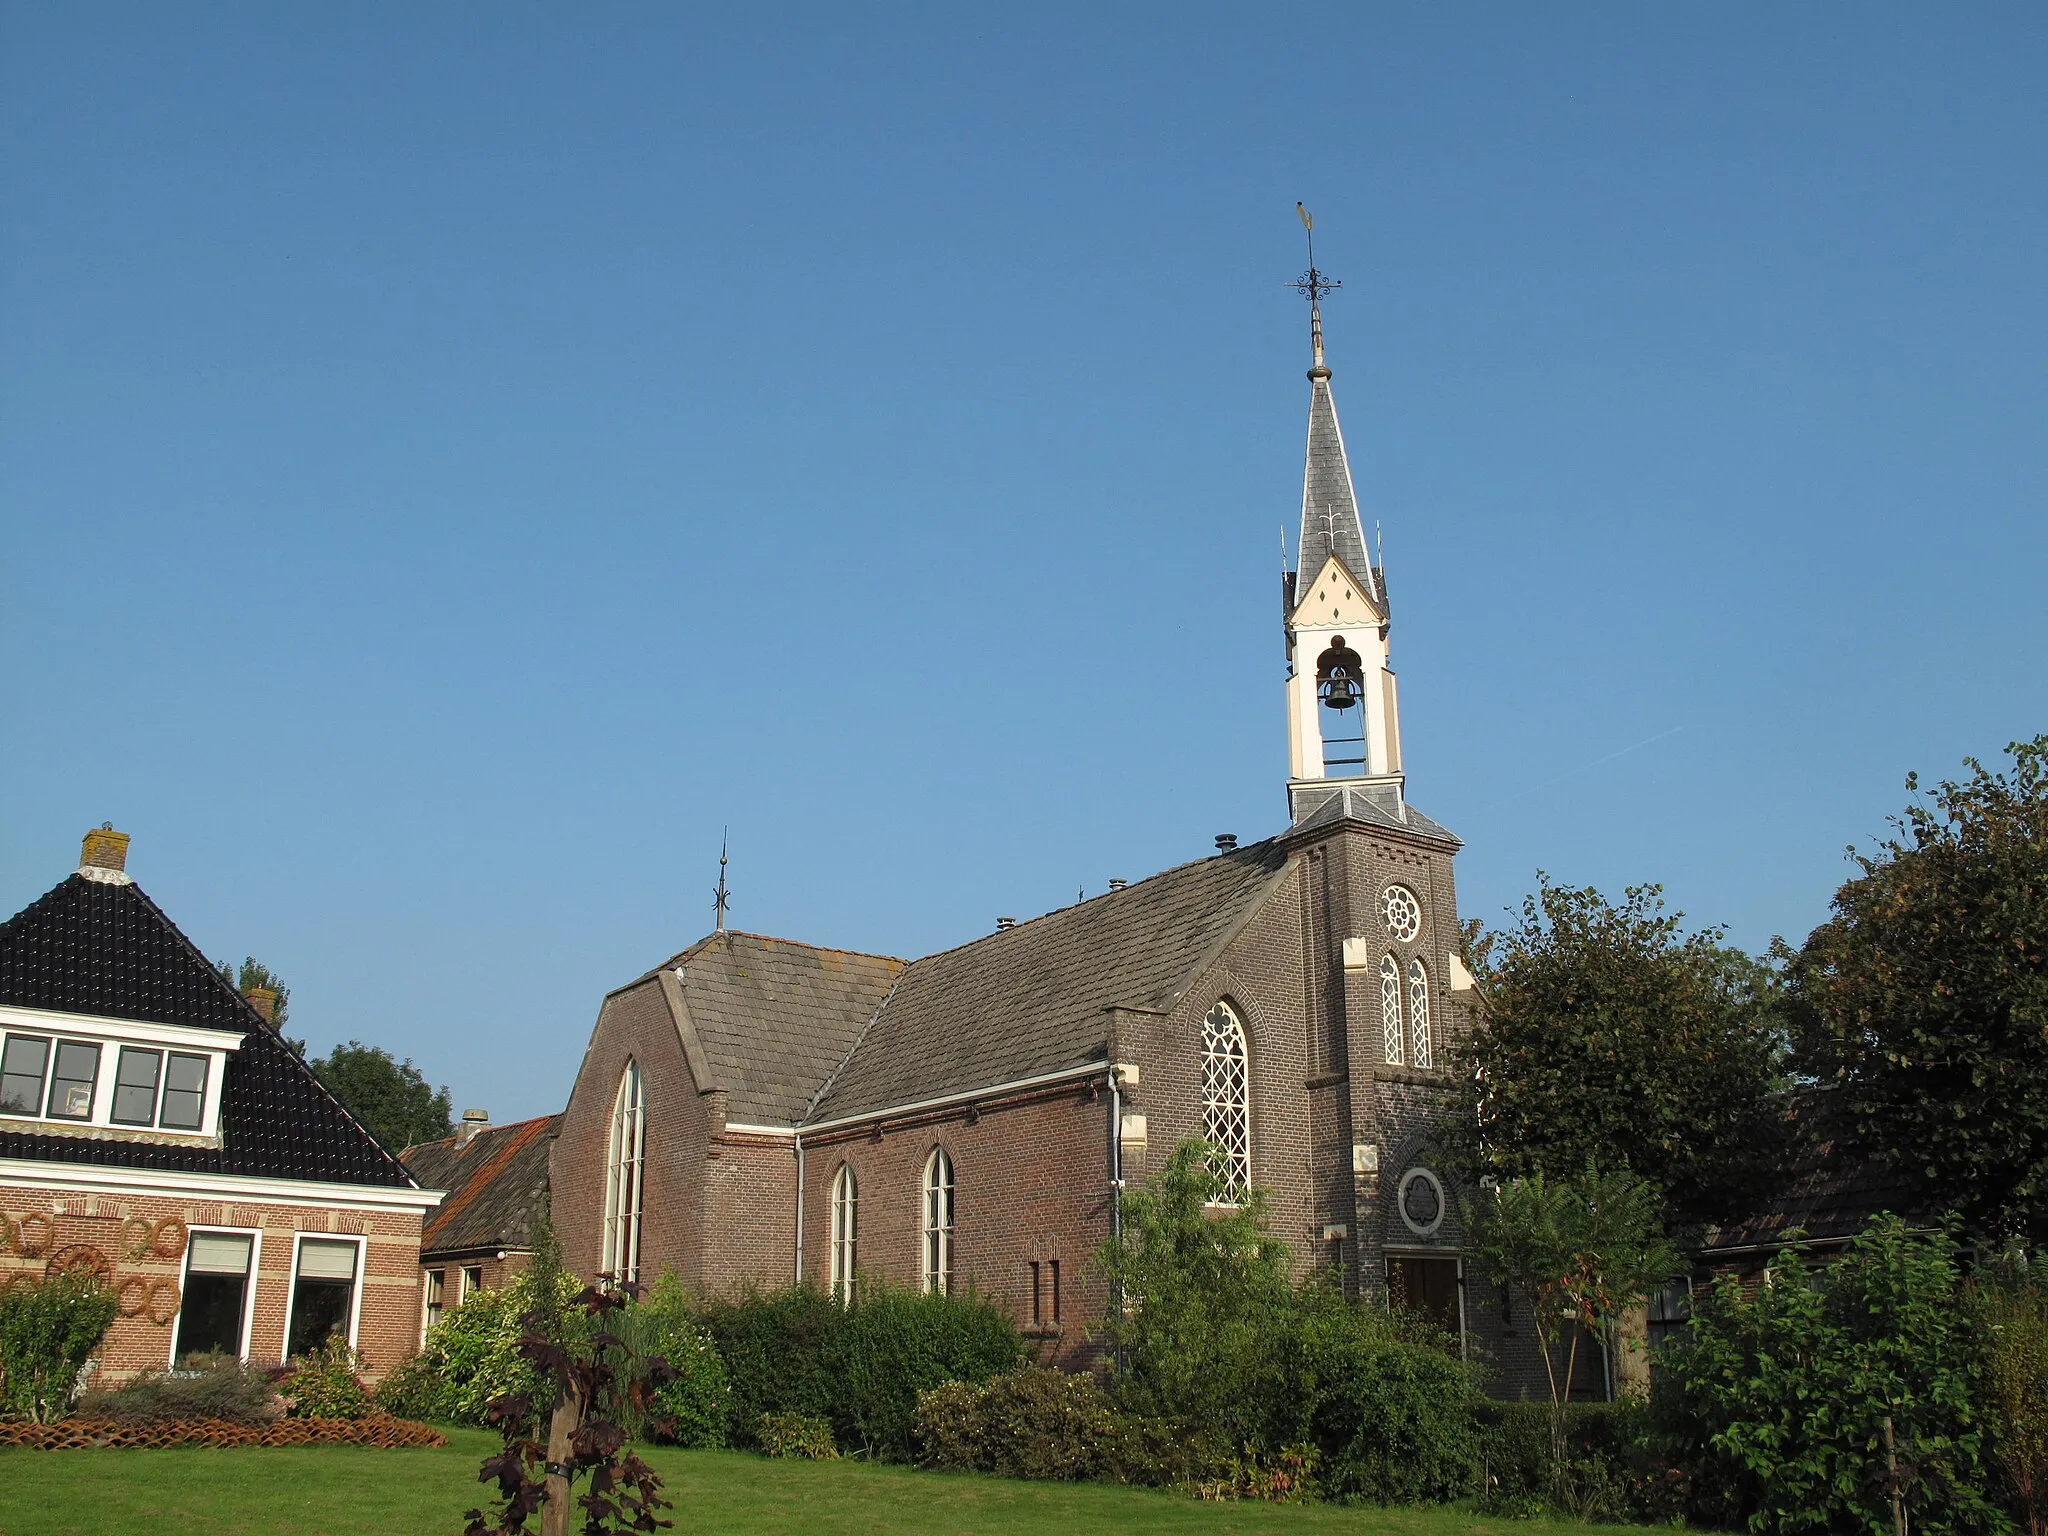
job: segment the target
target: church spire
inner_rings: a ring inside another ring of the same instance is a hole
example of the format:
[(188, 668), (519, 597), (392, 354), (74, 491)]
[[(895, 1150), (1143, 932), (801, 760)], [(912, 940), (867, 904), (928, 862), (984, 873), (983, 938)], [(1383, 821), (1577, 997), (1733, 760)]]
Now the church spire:
[(1312, 582), (1330, 556), (1335, 555), (1378, 603), (1381, 595), (1364, 536), (1346, 452), (1330, 386), (1331, 372), (1325, 360), (1320, 301), (1342, 285), (1325, 277), (1314, 263), (1312, 214), (1299, 201), (1296, 208), (1308, 233), (1309, 269), (1294, 285), (1310, 303), (1312, 365), (1308, 373), (1311, 391), (1297, 575), (1299, 584)]

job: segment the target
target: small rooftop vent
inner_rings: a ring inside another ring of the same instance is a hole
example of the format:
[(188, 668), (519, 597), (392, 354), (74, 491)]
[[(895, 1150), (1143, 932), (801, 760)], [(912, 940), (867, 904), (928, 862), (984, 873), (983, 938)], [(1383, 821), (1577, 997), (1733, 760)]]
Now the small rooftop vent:
[(1219, 853), (1227, 853), (1236, 851), (1238, 844), (1238, 836), (1233, 833), (1217, 834), (1214, 840), (1216, 848)]
[(458, 1132), (458, 1145), (464, 1145), (478, 1133), (489, 1127), (489, 1114), (487, 1110), (479, 1108), (470, 1108), (463, 1111), (461, 1126)]
[(1108, 882), (1108, 887), (1111, 892), (1123, 891), (1127, 886), (1127, 880), (1113, 877)]
[(999, 916), (996, 921), (997, 931), (1006, 931), (1015, 927), (1016, 919), (1011, 916)]

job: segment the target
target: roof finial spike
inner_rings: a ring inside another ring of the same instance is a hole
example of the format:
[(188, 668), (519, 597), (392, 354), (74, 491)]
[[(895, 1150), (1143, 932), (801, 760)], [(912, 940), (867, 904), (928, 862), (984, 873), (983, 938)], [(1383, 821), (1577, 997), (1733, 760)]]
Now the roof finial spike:
[(723, 934), (727, 929), (726, 916), (730, 900), (726, 877), (726, 869), (728, 861), (727, 848), (729, 837), (729, 828), (722, 829), (718, 884), (714, 891), (716, 926), (715, 932)]
[(1307, 233), (1309, 270), (1292, 285), (1306, 297), (1311, 306), (1312, 368), (1309, 375), (1310, 379), (1325, 379), (1330, 376), (1325, 362), (1319, 303), (1319, 299), (1342, 287), (1341, 283), (1326, 279), (1316, 266), (1313, 251), (1313, 216), (1301, 201), (1297, 201), (1297, 213)]

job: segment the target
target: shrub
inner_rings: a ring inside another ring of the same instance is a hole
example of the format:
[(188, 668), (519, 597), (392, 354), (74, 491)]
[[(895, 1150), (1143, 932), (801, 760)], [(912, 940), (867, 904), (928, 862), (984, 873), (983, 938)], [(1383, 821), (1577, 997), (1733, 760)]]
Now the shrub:
[(240, 1425), (263, 1425), (276, 1421), (284, 1412), (275, 1386), (265, 1370), (249, 1367), (232, 1355), (189, 1355), (176, 1371), (148, 1371), (116, 1387), (91, 1390), (79, 1398), (79, 1413), (125, 1425), (145, 1425), (181, 1421), (217, 1420)]
[(673, 1269), (666, 1269), (640, 1300), (620, 1312), (612, 1328), (640, 1354), (665, 1358), (674, 1377), (654, 1389), (645, 1425), (654, 1440), (695, 1448), (714, 1448), (726, 1445), (732, 1394), (725, 1367), (707, 1329), (694, 1317), (689, 1297)]
[(910, 1293), (866, 1282), (856, 1303), (845, 1307), (810, 1286), (710, 1305), (702, 1318), (729, 1380), (733, 1442), (753, 1446), (763, 1414), (796, 1415), (827, 1420), (839, 1443), (883, 1459), (910, 1460), (916, 1452), (915, 1421), (918, 1394), (951, 1380), (984, 1381), (1020, 1363), (1022, 1344), (1008, 1316), (977, 1296)]
[(1989, 1455), (1983, 1404), (1988, 1398), (1986, 1340), (1979, 1308), (1961, 1293), (1951, 1239), (1910, 1233), (1897, 1217), (1878, 1217), (1841, 1260), (1808, 1275), (1790, 1252), (1778, 1255), (1772, 1282), (1749, 1294), (1726, 1276), (1697, 1304), (1691, 1327), (1661, 1357), (1675, 1388), (1666, 1398), (1674, 1429), (1699, 1475), (1696, 1513), (1789, 1533), (1889, 1528), (1891, 1498), (1883, 1426), (1891, 1421), (1910, 1526), (1926, 1536), (1996, 1531), (2005, 1523), (1986, 1495)]
[(1565, 1461), (1560, 1469), (1552, 1458), (1552, 1407), (1541, 1403), (1484, 1403), (1477, 1409), (1480, 1509), (1497, 1515), (1527, 1516), (1552, 1510), (1591, 1519), (1673, 1523), (1684, 1514), (1689, 1481), (1671, 1459), (1648, 1406), (1637, 1402), (1571, 1404), (1566, 1410)]
[(1387, 1503), (1444, 1502), (1463, 1496), (1471, 1488), (1475, 1455), (1472, 1403), (1475, 1395), (1472, 1373), (1462, 1362), (1434, 1350), (1375, 1336), (1375, 1329), (1358, 1321), (1365, 1310), (1353, 1305), (1344, 1315), (1309, 1322), (1311, 1356), (1303, 1380), (1304, 1401), (1310, 1406), (1306, 1439), (1321, 1452), (1321, 1479), (1330, 1496)]
[(830, 1424), (821, 1417), (797, 1413), (771, 1413), (762, 1414), (756, 1424), (753, 1439), (761, 1452), (769, 1457), (811, 1460), (836, 1460), (839, 1454)]
[(399, 1363), (381, 1379), (371, 1393), (373, 1406), (380, 1412), (404, 1419), (429, 1422), (448, 1421), (454, 1418), (453, 1395), (433, 1360), (424, 1354), (416, 1354)]
[[(522, 1356), (518, 1347), (524, 1332), (523, 1317), (537, 1308), (561, 1312), (580, 1289), (573, 1277), (548, 1266), (544, 1280), (540, 1263), (501, 1288), (476, 1290), (431, 1330), (414, 1365), (403, 1372), (404, 1382), (393, 1394), (438, 1411), (421, 1415), (480, 1425), (487, 1424), (487, 1406), (498, 1396), (539, 1393), (542, 1384), (536, 1367)], [(439, 1379), (440, 1392), (431, 1392), (423, 1379), (426, 1375)], [(540, 1294), (543, 1283), (552, 1289), (551, 1297)]]
[(1081, 1480), (1099, 1475), (1115, 1412), (1101, 1386), (1092, 1376), (1028, 1365), (979, 1385), (955, 1381), (920, 1393), (916, 1413), (916, 1434), (926, 1465), (1009, 1477), (1054, 1480)]
[(2022, 1521), (2033, 1536), (2040, 1536), (2048, 1522), (2048, 1298), (2035, 1275), (2039, 1263), (2030, 1267), (2022, 1261), (2011, 1264), (1985, 1288), (1985, 1313), (1991, 1339), (1989, 1366), (1991, 1397), (1997, 1420), (1996, 1448), (2003, 1492), (2013, 1515)]
[(282, 1390), (291, 1417), (334, 1419), (362, 1418), (371, 1408), (370, 1397), (359, 1375), (360, 1356), (337, 1331), (311, 1354), (296, 1358), (282, 1382)]
[(99, 1345), (119, 1310), (113, 1292), (88, 1273), (73, 1272), (53, 1277), (32, 1288), (10, 1287), (0, 1293), (0, 1400), (9, 1414), (47, 1423), (67, 1413), (84, 1365)]

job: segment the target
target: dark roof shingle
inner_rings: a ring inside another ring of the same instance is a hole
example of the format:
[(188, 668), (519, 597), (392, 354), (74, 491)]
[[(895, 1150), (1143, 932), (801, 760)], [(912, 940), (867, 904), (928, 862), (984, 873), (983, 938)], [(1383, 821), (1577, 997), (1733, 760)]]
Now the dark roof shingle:
[(561, 1117), (548, 1116), (478, 1131), (465, 1143), (458, 1136), (416, 1145), (402, 1153), (402, 1161), (422, 1188), (446, 1190), (446, 1197), (429, 1220), (422, 1235), (422, 1259), (429, 1262), (436, 1254), (488, 1249), (529, 1250), (547, 1201), (549, 1147)]

